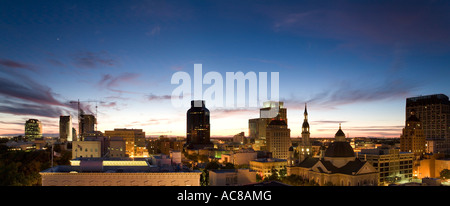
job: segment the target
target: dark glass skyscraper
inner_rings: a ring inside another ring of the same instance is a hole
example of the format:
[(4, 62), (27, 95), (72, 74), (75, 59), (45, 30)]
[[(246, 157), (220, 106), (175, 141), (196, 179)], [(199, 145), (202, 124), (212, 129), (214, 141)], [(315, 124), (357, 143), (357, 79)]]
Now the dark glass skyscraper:
[(37, 138), (41, 138), (42, 136), (42, 125), (40, 121), (36, 119), (30, 119), (26, 121), (25, 126), (25, 136), (28, 141), (32, 141), (36, 139)]
[(210, 139), (210, 114), (209, 110), (205, 106), (205, 101), (201, 100), (192, 100), (191, 103), (191, 108), (187, 112), (186, 146), (190, 149), (199, 149), (207, 147), (212, 146)]

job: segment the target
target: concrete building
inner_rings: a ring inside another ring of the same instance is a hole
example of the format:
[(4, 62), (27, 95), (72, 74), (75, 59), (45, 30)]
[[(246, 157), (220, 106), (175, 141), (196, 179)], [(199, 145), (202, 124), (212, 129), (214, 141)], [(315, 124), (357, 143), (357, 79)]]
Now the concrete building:
[(272, 173), (272, 169), (274, 169), (279, 172), (281, 170), (286, 169), (287, 165), (287, 161), (286, 159), (266, 158), (261, 158), (254, 160), (250, 161), (250, 169), (256, 171), (256, 172), (259, 176), (263, 178), (266, 176), (270, 176)]
[(260, 117), (253, 119), (249, 119), (249, 136), (248, 138), (258, 142), (257, 148), (253, 149), (258, 150), (265, 145), (266, 135), (266, 129), (271, 120), (278, 115), (280, 115), (280, 118), (285, 120), (287, 125), (287, 110), (284, 106), (283, 102), (268, 101), (263, 103), (263, 108), (260, 109)]
[(370, 162), (375, 169), (379, 172), (379, 185), (387, 186), (392, 183), (405, 182), (410, 182), (413, 177), (413, 166), (414, 154), (411, 152), (400, 152), (400, 150), (393, 148), (381, 147), (376, 149), (362, 149), (360, 153), (358, 153), (359, 158), (364, 160)]
[(222, 169), (220, 170), (215, 170), (209, 171), (209, 185), (212, 186), (236, 186), (254, 183), (256, 183), (256, 171), (254, 171), (247, 169)]
[(443, 94), (435, 94), (431, 95), (422, 96), (407, 98), (406, 101), (406, 118), (407, 120), (413, 110), (414, 110), (416, 114), (422, 125), (424, 137), (429, 140), (434, 141), (437, 143), (433, 149), (433, 153), (439, 153), (450, 154), (450, 104), (449, 97)]
[(98, 158), (103, 156), (102, 151), (102, 141), (73, 141), (72, 144), (72, 159), (81, 158)]
[(222, 153), (220, 162), (223, 163), (231, 163), (237, 166), (240, 166), (249, 165), (251, 160), (253, 160), (257, 159), (257, 152), (251, 149), (247, 149), (245, 150), (240, 150), (235, 152), (231, 152), (227, 154), (223, 154)]
[(247, 140), (244, 134), (244, 132), (240, 132), (242, 133), (239, 133), (233, 136), (233, 141), (234, 143), (245, 144), (247, 143)]
[(446, 158), (445, 159), (443, 154), (434, 154), (427, 158), (423, 159), (420, 160), (417, 169), (413, 171), (413, 176), (419, 179), (430, 177), (428, 178), (440, 178), (440, 172), (445, 169), (449, 169), (450, 171), (450, 159)]
[(59, 137), (61, 142), (69, 142), (73, 141), (72, 130), (72, 118), (69, 114), (69, 116), (60, 116), (59, 127)]
[(126, 150), (126, 144), (122, 137), (109, 137), (109, 143), (107, 146), (108, 153), (107, 154), (108, 157), (127, 157)]
[(117, 129), (117, 128), (112, 131), (105, 131), (105, 136), (110, 137), (122, 137), (125, 142), (125, 148), (126, 154), (130, 157), (148, 157), (148, 151), (146, 147), (145, 138), (145, 132), (142, 131), (142, 129), (127, 129), (125, 128), (121, 129)]
[(426, 150), (425, 147), (426, 142), (425, 140), (424, 131), (422, 126), (423, 126), (420, 120), (416, 115), (415, 111), (413, 110), (412, 110), (410, 115), (406, 121), (405, 126), (405, 127), (402, 132), (402, 134), (400, 138), (400, 150), (403, 152), (412, 152), (416, 155), (415, 156), (419, 157), (423, 156)]
[(40, 172), (42, 180), (42, 186), (200, 186), (200, 179), (201, 171), (194, 171), (181, 168), (175, 168), (169, 171), (163, 170), (157, 166), (151, 165), (147, 163), (146, 165), (124, 165), (121, 163), (116, 165), (106, 164), (102, 159), (92, 159), (90, 160), (81, 160), (78, 166), (74, 166), (60, 165)]
[(286, 120), (282, 119), (279, 114), (277, 117), (270, 122), (266, 129), (266, 151), (272, 153), (272, 157), (282, 159), (288, 159), (289, 155), (289, 148), (292, 146), (290, 136), (290, 130), (287, 126)]

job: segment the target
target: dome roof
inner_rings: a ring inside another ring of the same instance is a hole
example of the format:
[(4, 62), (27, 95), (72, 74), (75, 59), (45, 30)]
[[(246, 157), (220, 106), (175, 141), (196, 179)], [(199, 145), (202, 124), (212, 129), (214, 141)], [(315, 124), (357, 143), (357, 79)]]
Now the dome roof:
[(339, 129), (335, 135), (336, 138), (336, 136), (339, 137), (345, 136), (345, 133), (341, 130), (343, 129)]
[(345, 134), (342, 130), (341, 128), (341, 124), (339, 124), (339, 130), (336, 132), (335, 137), (335, 138), (340, 140), (343, 138), (341, 137), (345, 138)]
[(330, 144), (330, 145), (325, 152), (325, 157), (354, 157), (355, 155), (354, 151), (348, 142), (342, 142), (336, 141)]
[(309, 128), (309, 123), (306, 121), (304, 121), (302, 127), (303, 128)]

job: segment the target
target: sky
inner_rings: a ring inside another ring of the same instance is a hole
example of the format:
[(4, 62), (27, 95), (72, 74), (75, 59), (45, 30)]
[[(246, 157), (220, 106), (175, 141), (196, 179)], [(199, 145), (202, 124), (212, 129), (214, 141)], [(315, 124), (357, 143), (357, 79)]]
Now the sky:
[[(399, 137), (405, 124), (405, 102), (408, 97), (433, 94), (450, 94), (450, 1), (275, 1), (255, 0), (208, 1), (204, 0), (162, 1), (83, 0), (47, 1), (1, 0), (0, 6), (0, 135), (24, 134), (24, 121), (32, 118), (39, 119), (43, 125), (43, 134), (58, 134), (59, 115), (72, 115), (76, 130), (76, 105), (69, 102), (80, 100), (84, 112), (97, 114), (99, 131), (127, 128), (143, 129), (149, 135), (186, 136), (186, 107), (175, 107), (171, 101), (172, 93), (179, 85), (170, 82), (176, 72), (185, 72), (194, 78), (194, 64), (202, 64), (202, 73), (217, 72), (225, 78), (227, 72), (268, 72), (279, 72), (279, 98), (287, 109), (288, 126), (291, 130), (291, 137), (300, 137), (304, 107), (307, 102), (312, 137), (333, 137), (341, 122), (343, 131), (350, 137)], [(259, 109), (254, 107), (207, 107), (211, 114), (211, 136), (231, 136), (243, 131), (248, 136), (248, 119), (259, 117)], [(203, 85), (204, 91), (211, 85)]]

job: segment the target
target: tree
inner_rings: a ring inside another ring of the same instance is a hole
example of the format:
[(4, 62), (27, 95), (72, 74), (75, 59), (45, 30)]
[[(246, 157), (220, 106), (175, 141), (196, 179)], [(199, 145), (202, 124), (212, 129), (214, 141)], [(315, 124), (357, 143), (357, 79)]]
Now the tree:
[(440, 173), (440, 178), (445, 179), (450, 179), (450, 170), (448, 169), (443, 169)]
[(235, 165), (231, 163), (226, 163), (224, 167), (221, 168), (223, 169), (235, 169)]

